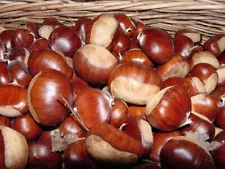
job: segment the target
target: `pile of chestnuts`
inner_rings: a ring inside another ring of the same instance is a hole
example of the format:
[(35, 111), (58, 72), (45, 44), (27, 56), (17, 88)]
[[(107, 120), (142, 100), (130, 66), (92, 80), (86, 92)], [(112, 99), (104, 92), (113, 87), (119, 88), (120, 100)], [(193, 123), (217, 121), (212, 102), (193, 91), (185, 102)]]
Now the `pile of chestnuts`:
[(74, 23), (66, 24), (54, 18), (46, 18), (41, 24), (29, 22), (21, 28), (13, 29), (8, 29), (1, 27), (0, 36), (0, 169), (225, 169), (225, 34), (218, 34), (203, 41), (201, 34), (193, 30), (187, 29), (178, 30), (173, 36), (165, 30), (148, 26), (141, 21), (132, 19), (122, 13), (113, 15), (103, 14), (93, 18), (81, 17)]

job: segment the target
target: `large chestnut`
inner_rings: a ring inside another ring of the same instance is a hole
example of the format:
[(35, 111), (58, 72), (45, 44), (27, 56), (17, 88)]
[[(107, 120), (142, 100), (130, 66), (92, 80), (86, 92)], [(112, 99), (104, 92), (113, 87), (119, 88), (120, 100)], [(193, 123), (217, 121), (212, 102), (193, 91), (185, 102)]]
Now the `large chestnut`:
[(60, 101), (62, 96), (68, 104), (72, 107), (73, 107), (74, 101), (73, 90), (70, 82), (61, 72), (52, 69), (45, 72), (44, 71), (37, 74), (32, 80), (29, 86), (28, 91), (28, 103), (29, 109), (31, 114), (35, 120), (37, 122), (42, 125), (47, 126), (55, 126), (59, 124), (69, 115), (69, 111), (64, 105), (65, 103)]
[(85, 81), (92, 84), (101, 84), (106, 83), (109, 77), (109, 76), (114, 68), (118, 63), (118, 61), (115, 56), (114, 56), (106, 49), (100, 46), (90, 44), (82, 47), (76, 52), (73, 58), (73, 67), (77, 76), (84, 80)]
[(191, 107), (191, 100), (189, 96), (187, 91), (183, 88), (177, 85), (173, 86), (171, 86), (163, 89), (152, 97), (148, 102), (146, 108), (146, 113), (147, 119), (152, 126), (162, 131), (170, 131), (175, 130), (184, 125), (188, 123), (188, 117), (190, 113)]
[(110, 90), (111, 94), (117, 98), (133, 104), (141, 105), (145, 105), (151, 96), (156, 93), (159, 92), (161, 84), (161, 79), (157, 73), (156, 72), (156, 71), (151, 68), (136, 64), (132, 63), (122, 63), (117, 66), (112, 72), (109, 78), (108, 82), (108, 86)]
[(80, 48), (81, 44), (80, 38), (79, 38), (77, 34), (72, 28), (65, 26), (61, 26), (57, 28), (53, 30), (53, 31), (50, 35), (49, 39), (49, 43), (52, 49), (55, 51), (63, 53), (64, 55), (69, 57), (73, 57), (74, 53)]
[(16, 29), (14, 37), (12, 39), (12, 46), (18, 48), (24, 48), (29, 49), (30, 45), (33, 43), (34, 39), (34, 35), (27, 29)]
[(166, 62), (173, 56), (174, 50), (173, 42), (171, 37), (165, 30), (154, 28), (148, 28), (144, 30), (143, 31), (139, 38), (139, 44), (144, 53), (154, 62), (158, 64), (162, 64)]

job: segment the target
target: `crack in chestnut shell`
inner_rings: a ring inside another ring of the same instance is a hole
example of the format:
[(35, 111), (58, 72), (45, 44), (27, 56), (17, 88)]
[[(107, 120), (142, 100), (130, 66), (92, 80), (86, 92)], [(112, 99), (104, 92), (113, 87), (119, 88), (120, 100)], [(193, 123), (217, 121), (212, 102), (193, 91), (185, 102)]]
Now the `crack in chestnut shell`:
[[(113, 126), (109, 124), (105, 123), (99, 123), (95, 125), (90, 129), (89, 135), (95, 135), (100, 137), (103, 141), (107, 142), (114, 148), (118, 150), (135, 154), (139, 157), (137, 158), (142, 158), (144, 154), (144, 150), (140, 142), (133, 138), (129, 136), (125, 133), (124, 132), (119, 130)], [(119, 143), (118, 141), (119, 139)]]
[(160, 91), (161, 82), (161, 78), (159, 76), (156, 72), (156, 71), (150, 68), (139, 65), (138, 65), (131, 63), (123, 63), (114, 68), (114, 69), (111, 74), (108, 81), (108, 86), (110, 90), (111, 94), (117, 98), (133, 104), (141, 105), (145, 105), (150, 97), (156, 93)]
[(190, 112), (191, 106), (191, 100), (186, 90), (179, 86), (174, 85), (176, 86), (171, 86), (166, 88), (162, 90), (151, 99), (149, 101), (146, 107), (146, 113), (147, 119), (152, 126), (160, 130), (165, 131), (170, 131), (178, 129), (178, 128), (187, 123), (187, 117)]
[(188, 169), (198, 169), (202, 168), (207, 169), (213, 169), (213, 166), (214, 167), (212, 158), (209, 153), (200, 146), (187, 138), (183, 136), (179, 136), (172, 139), (165, 143), (161, 150), (160, 155), (160, 162), (162, 169), (179, 169), (183, 168)]
[(13, 169), (24, 169), (28, 161), (28, 153), (29, 151), (27, 142), (24, 136), (18, 132), (8, 127), (0, 126), (0, 133), (2, 134), (3, 138), (3, 143), (5, 148), (4, 151), (5, 160), (4, 160), (6, 168)]
[(15, 117), (20, 116), (28, 111), (27, 91), (25, 88), (16, 85), (10, 84), (11, 85), (6, 85), (0, 86), (1, 95), (0, 96), (0, 114), (5, 116), (8, 117)]
[(82, 47), (74, 54), (73, 61), (73, 67), (78, 77), (87, 82), (93, 84), (101, 84), (106, 83), (111, 73), (114, 68), (118, 63), (118, 60), (106, 49), (100, 46), (90, 44)]
[(37, 122), (42, 125), (47, 126), (54, 126), (60, 124), (69, 114), (69, 112), (65, 106), (60, 102), (59, 98), (59, 94), (61, 95), (67, 100), (68, 104), (72, 107), (74, 103), (74, 99), (72, 86), (70, 82), (61, 72), (52, 69), (46, 72), (39, 72), (32, 80), (29, 86), (28, 91), (28, 103), (29, 109), (31, 114), (35, 120)]

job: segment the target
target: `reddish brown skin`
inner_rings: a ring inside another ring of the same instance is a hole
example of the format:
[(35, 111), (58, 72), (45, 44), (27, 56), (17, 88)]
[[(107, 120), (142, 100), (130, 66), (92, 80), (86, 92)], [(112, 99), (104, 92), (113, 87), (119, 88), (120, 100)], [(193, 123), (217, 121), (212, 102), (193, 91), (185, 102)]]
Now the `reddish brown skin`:
[(8, 73), (8, 67), (7, 69), (8, 65), (8, 62), (0, 61), (0, 84), (5, 84), (3, 85), (11, 83), (12, 81)]
[(128, 63), (132, 62), (133, 63), (147, 66), (151, 68), (154, 68), (154, 64), (153, 63), (144, 53), (141, 49), (132, 49), (134, 50), (129, 50), (123, 54), (123, 56), (121, 62), (123, 63), (130, 62)]
[(190, 96), (191, 97), (201, 93), (196, 87), (193, 80), (193, 76), (189, 74), (189, 75), (184, 78), (186, 85), (187, 83), (188, 88), (188, 92)]
[(178, 131), (174, 131), (172, 132), (155, 132), (153, 135), (153, 143), (151, 147), (151, 151), (148, 158), (150, 158), (148, 159), (155, 162), (158, 163), (160, 162), (159, 156), (160, 154), (160, 152), (164, 144), (168, 141), (174, 137), (178, 136), (182, 136), (182, 134)]
[(76, 33), (72, 28), (65, 26), (61, 26), (59, 27), (54, 29), (52, 33), (50, 34), (49, 39), (49, 44), (53, 50), (58, 51), (62, 53), (66, 56), (71, 57), (73, 57), (74, 53), (81, 47), (81, 41), (77, 34)]
[(0, 168), (2, 169), (6, 169), (5, 162), (5, 149), (3, 137), (1, 130), (0, 131)]
[(206, 153), (204, 149), (201, 148), (195, 144), (189, 141), (185, 140), (176, 140), (172, 139), (165, 143), (160, 153), (160, 162), (162, 169), (179, 169), (183, 168), (188, 169), (198, 169), (202, 168), (207, 169), (213, 169), (214, 165), (213, 166), (213, 161), (210, 156)]
[(11, 127), (11, 119), (4, 116), (0, 115), (0, 126), (3, 125), (4, 126)]
[(225, 130), (224, 130), (220, 132), (218, 132), (220, 133), (216, 135), (214, 139), (214, 141), (223, 142), (225, 139)]
[(34, 36), (36, 40), (37, 39), (40, 38), (38, 31), (40, 26), (38, 23), (31, 22), (27, 22), (26, 27)]
[(87, 128), (91, 128), (97, 123), (109, 122), (110, 118), (111, 108), (110, 102), (105, 94), (100, 90), (92, 88), (90, 88), (79, 94), (76, 98), (76, 107), (81, 118), (84, 122), (84, 123)]
[(63, 57), (64, 56), (62, 56), (54, 51), (50, 50), (40, 50), (42, 51), (37, 51), (33, 53), (29, 56), (28, 63), (28, 68), (31, 74), (34, 76), (40, 72), (41, 71), (46, 71), (50, 69), (54, 69), (62, 73), (69, 79), (72, 77), (73, 73), (73, 72), (72, 68), (70, 68)]
[(170, 78), (166, 79), (168, 80), (163, 81), (162, 86), (162, 88), (164, 88), (175, 85), (178, 85), (188, 91), (188, 86), (184, 79), (180, 77), (172, 77)]
[(29, 49), (30, 53), (37, 52), (35, 51), (42, 50), (51, 50), (51, 47), (49, 45), (48, 40), (43, 38), (38, 38), (40, 39), (35, 40), (31, 45)]
[(213, 96), (209, 95), (205, 95), (204, 99), (201, 99), (201, 102), (196, 103), (192, 103), (192, 111), (194, 111), (200, 114), (201, 114), (206, 117), (212, 122), (214, 121), (217, 116), (217, 101)]
[(224, 104), (220, 106), (219, 105), (217, 112), (218, 114), (215, 121), (215, 125), (225, 130), (225, 105)]
[(64, 134), (64, 135), (69, 134), (76, 134), (79, 138), (87, 136), (86, 135), (86, 131), (85, 131), (74, 121), (72, 117), (68, 116), (60, 125), (58, 129), (60, 129), (58, 130)]
[(218, 34), (216, 35), (215, 35), (208, 39), (204, 44), (204, 50), (211, 52), (211, 53), (217, 57), (221, 56), (220, 55), (223, 51), (220, 50), (218, 44), (218, 40), (219, 40), (225, 36), (224, 34)]
[(10, 61), (11, 60), (17, 60), (25, 64), (26, 56), (26, 52), (24, 48), (13, 48), (9, 53), (8, 57)]
[(32, 77), (27, 68), (24, 64), (18, 61), (14, 60), (15, 61), (11, 61), (8, 66), (8, 71), (10, 76), (12, 80), (16, 82), (20, 85), (24, 87), (28, 87), (30, 82), (32, 79)]
[(29, 145), (29, 161), (27, 167), (27, 169), (32, 169), (43, 168), (43, 165), (45, 169), (61, 169), (62, 167), (63, 159), (61, 154), (59, 153), (55, 153), (51, 151), (51, 146), (49, 143), (45, 142), (30, 142)]
[(198, 77), (204, 84), (206, 81), (210, 76), (211, 75), (214, 73), (216, 73), (216, 69), (211, 65), (207, 63), (200, 63), (198, 64), (197, 64), (191, 69), (190, 74), (194, 77)]
[(10, 51), (12, 47), (12, 40), (15, 35), (15, 30), (9, 30), (11, 29), (7, 30), (4, 30), (4, 31), (0, 33), (0, 38), (1, 40), (5, 45), (7, 49), (7, 51)]
[(0, 106), (7, 106), (8, 108), (12, 108), (17, 110), (20, 111), (21, 114), (26, 113), (28, 111), (27, 96), (27, 90), (25, 88), (15, 85), (8, 84), (10, 85), (6, 85), (0, 86), (1, 95), (0, 96)]
[(186, 59), (188, 59), (189, 58), (191, 54), (192, 48), (194, 45), (191, 39), (186, 36), (182, 35), (178, 36), (175, 36), (174, 41), (174, 55), (179, 55), (185, 58)]
[(177, 86), (173, 86), (173, 87), (166, 91), (166, 92), (156, 106), (148, 116), (147, 114), (147, 118), (150, 123), (153, 126), (158, 129), (162, 131), (172, 131), (178, 129), (182, 123), (183, 123), (186, 118), (186, 113), (190, 111), (191, 107), (191, 101), (189, 96), (186, 90), (185, 90), (181, 87)]
[(110, 86), (113, 80), (118, 77), (120, 76), (127, 77), (135, 79), (138, 79), (138, 81), (143, 83), (148, 84), (155, 85), (161, 87), (161, 79), (157, 73), (156, 72), (156, 71), (148, 67), (143, 66), (134, 64), (135, 63), (121, 63), (123, 64), (119, 64), (112, 72), (108, 80), (108, 86), (110, 89)]
[(95, 164), (89, 155), (86, 149), (85, 143), (85, 139), (81, 140), (78, 140), (69, 145), (68, 146), (64, 152), (63, 156), (64, 158), (65, 169), (72, 169), (76, 168), (83, 169), (89, 169), (93, 168)]
[(75, 76), (74, 75), (70, 81), (72, 85), (74, 93), (75, 96), (84, 91), (84, 90), (89, 88), (89, 87), (88, 83), (87, 83), (81, 79)]
[(24, 135), (27, 141), (31, 141), (36, 139), (40, 136), (42, 132), (42, 128), (37, 124), (29, 113), (27, 113), (22, 116), (15, 118), (12, 122), (12, 128), (17, 131)]
[(120, 54), (122, 54), (128, 50), (130, 45), (130, 38), (127, 36), (129, 35), (127, 35), (121, 31), (119, 31), (117, 38), (115, 40), (115, 44), (112, 49), (111, 52), (117, 55), (118, 56)]
[(78, 35), (81, 40), (82, 44), (84, 45), (86, 41), (86, 36), (87, 26), (92, 23), (92, 19), (91, 19), (87, 17), (82, 17), (78, 19), (75, 24), (75, 31), (76, 31)]
[(123, 124), (126, 123), (129, 117), (128, 106), (122, 101), (118, 99), (115, 99), (114, 101), (114, 105), (112, 105), (112, 109), (110, 117), (110, 119), (109, 123), (114, 126), (118, 128)]
[(15, 34), (12, 40), (12, 46), (18, 48), (24, 48), (29, 49), (30, 45), (33, 43), (34, 39), (34, 35), (27, 29), (17, 29), (15, 32)]
[(74, 56), (73, 59), (73, 67), (78, 77), (90, 84), (95, 85), (105, 84), (107, 81), (112, 71), (118, 63), (119, 62), (116, 62), (108, 68), (105, 68), (97, 67), (93, 64), (89, 63), (87, 59), (85, 57), (85, 53), (83, 53), (79, 51), (77, 51)]
[(93, 126), (90, 131), (90, 134), (96, 135), (100, 137), (105, 141), (107, 142), (113, 147), (118, 150), (119, 150), (136, 154), (140, 159), (144, 154), (144, 150), (140, 142), (133, 138), (129, 136), (125, 133), (121, 131), (109, 124), (105, 123), (98, 123)]
[(44, 142), (45, 143), (46, 141), (46, 144), (51, 144), (51, 138), (54, 134), (54, 129), (52, 130), (43, 130), (43, 131), (37, 141), (40, 142)]
[(193, 131), (193, 132), (197, 131), (201, 133), (205, 133), (208, 134), (209, 138), (208, 141), (212, 141), (215, 135), (215, 128), (214, 124), (207, 121), (193, 114), (191, 114), (190, 117), (191, 123), (188, 125), (184, 126), (181, 130), (181, 131), (183, 134), (187, 131)]
[(216, 89), (211, 93), (209, 94), (212, 96), (217, 100), (217, 105), (220, 106), (221, 106), (222, 102), (222, 98), (221, 100), (222, 97), (225, 93), (225, 87), (221, 87), (220, 86), (216, 87)]
[(134, 23), (133, 22), (126, 14), (122, 13), (118, 13), (113, 16), (117, 19), (118, 23), (119, 21), (120, 30), (122, 30), (127, 36), (131, 37), (135, 31), (136, 28)]
[(145, 116), (146, 111), (146, 107), (144, 106), (139, 106), (131, 105), (129, 106), (128, 107), (129, 113), (129, 117), (140, 117), (144, 119), (146, 119), (146, 114)]
[[(70, 81), (63, 74), (58, 71), (52, 69), (45, 72), (42, 72), (35, 82), (30, 92), (31, 103), (36, 113), (39, 120), (39, 124), (50, 127), (51, 126), (55, 126), (60, 124), (69, 114), (70, 113), (68, 109), (64, 106), (64, 102), (61, 101), (61, 99), (58, 94), (62, 95), (72, 108), (74, 104), (74, 100), (73, 91)], [(48, 90), (51, 89), (53, 90)]]
[(165, 31), (161, 29), (153, 28), (148, 28), (144, 30), (143, 30), (142, 34), (143, 38), (143, 42), (139, 41), (139, 44), (144, 53), (154, 62), (158, 64), (162, 64), (167, 62), (173, 55), (174, 53), (174, 47), (172, 39), (170, 35)]
[(211, 152), (212, 157), (214, 161), (215, 167), (216, 165), (217, 169), (224, 169), (225, 167), (225, 155), (224, 157), (225, 151), (225, 143), (224, 141), (222, 145)]

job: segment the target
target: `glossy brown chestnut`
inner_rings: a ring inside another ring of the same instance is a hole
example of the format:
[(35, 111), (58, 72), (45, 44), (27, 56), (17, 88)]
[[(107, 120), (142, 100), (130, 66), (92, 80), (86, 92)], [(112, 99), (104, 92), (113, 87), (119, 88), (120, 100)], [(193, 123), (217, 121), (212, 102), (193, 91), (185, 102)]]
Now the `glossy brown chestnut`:
[(35, 40), (31, 45), (29, 49), (29, 52), (32, 53), (39, 50), (51, 50), (51, 47), (49, 45), (48, 40), (47, 40), (43, 38), (38, 38), (40, 39)]
[(129, 50), (122, 55), (122, 59), (121, 61), (122, 63), (131, 62), (137, 64), (144, 65), (149, 67), (154, 68), (154, 64), (153, 63), (144, 53), (141, 49), (136, 48), (134, 49)]
[(167, 80), (168, 78), (175, 77), (179, 77), (183, 78), (186, 77), (189, 72), (190, 69), (188, 64), (185, 58), (184, 58), (179, 55), (175, 56), (174, 56), (169, 60), (165, 63), (161, 65), (157, 66), (156, 71), (160, 76), (163, 81)]
[(12, 40), (12, 46), (18, 48), (24, 48), (29, 49), (30, 45), (33, 43), (34, 39), (34, 35), (27, 29), (16, 29), (15, 34)]
[(115, 99), (113, 104), (112, 107), (110, 118), (110, 119), (109, 123), (114, 126), (118, 128), (123, 124), (126, 123), (129, 117), (128, 107), (126, 103), (121, 100), (117, 99)]
[(11, 119), (7, 117), (0, 115), (0, 125), (4, 126), (11, 127)]
[(12, 42), (13, 38), (15, 35), (15, 30), (9, 30), (11, 29), (7, 30), (9, 29), (5, 30), (4, 31), (0, 33), (0, 38), (3, 43), (4, 44), (5, 44), (7, 51), (10, 51), (12, 47)]
[(219, 106), (217, 110), (217, 116), (215, 120), (215, 124), (216, 126), (221, 128), (225, 130), (225, 105), (223, 104)]
[(176, 137), (172, 139), (165, 143), (161, 150), (160, 155), (160, 164), (162, 169), (178, 169), (182, 168), (189, 169), (198, 169), (202, 168), (207, 169), (213, 169), (213, 166), (214, 167), (212, 158), (209, 153), (200, 146), (197, 144), (187, 139), (183, 136), (179, 136), (181, 137)]
[(12, 81), (8, 73), (8, 67), (7, 69), (8, 65), (8, 62), (6, 61), (0, 61), (0, 84), (8, 84), (12, 82)]
[(105, 163), (109, 165), (131, 165), (136, 163), (138, 159), (142, 157), (144, 153), (144, 150), (140, 142), (133, 138), (129, 136), (125, 133), (121, 131), (109, 124), (105, 123), (99, 123), (94, 125), (90, 131), (90, 135), (87, 138), (85, 144), (88, 152), (93, 159), (100, 163)]
[(76, 75), (85, 81), (92, 84), (101, 84), (106, 83), (109, 77), (109, 76), (114, 68), (118, 63), (118, 61), (115, 56), (114, 56), (106, 49), (100, 46), (90, 44), (82, 47), (76, 52), (73, 58), (73, 65)]
[(17, 131), (21, 133), (25, 137), (27, 141), (35, 140), (36, 139), (40, 136), (42, 132), (42, 128), (35, 122), (32, 116), (28, 113), (27, 113), (23, 115), (14, 119), (13, 118), (12, 124), (12, 128)]
[(184, 125), (188, 123), (188, 117), (190, 113), (191, 107), (191, 100), (189, 96), (187, 91), (183, 88), (175, 85), (176, 86), (171, 86), (163, 89), (152, 97), (153, 98), (148, 101), (146, 108), (146, 115), (147, 119), (152, 126), (162, 131), (170, 131), (175, 130)]
[(211, 153), (214, 163), (217, 168), (218, 169), (223, 169), (225, 166), (225, 155), (224, 157), (225, 151), (225, 144), (223, 141), (222, 145), (213, 151)]
[(144, 30), (143, 31), (139, 38), (139, 44), (144, 53), (154, 62), (158, 64), (162, 64), (166, 62), (173, 56), (174, 50), (173, 42), (171, 36), (165, 31), (161, 29), (153, 28), (148, 28)]
[(41, 72), (36, 75), (32, 80), (29, 86), (28, 91), (28, 103), (29, 109), (31, 114), (35, 120), (37, 122), (42, 125), (47, 126), (55, 126), (59, 124), (69, 115), (69, 111), (67, 109), (64, 105), (66, 103), (60, 101), (62, 96), (70, 107), (73, 107), (74, 101), (73, 90), (70, 81), (60, 72), (52, 69), (45, 72)]
[(35, 39), (41, 38), (40, 37), (38, 33), (38, 32), (40, 25), (38, 23), (32, 22), (27, 22), (26, 25), (26, 29), (27, 29), (34, 35)]
[(86, 149), (85, 143), (85, 139), (81, 139), (74, 142), (67, 147), (63, 154), (65, 169), (72, 169), (76, 168), (83, 169), (90, 169), (94, 168), (95, 165), (93, 161), (89, 155)]
[(108, 82), (108, 86), (110, 90), (111, 94), (117, 98), (133, 104), (141, 105), (145, 105), (150, 97), (158, 92), (159, 92), (161, 85), (161, 79), (157, 73), (156, 72), (156, 71), (151, 68), (132, 63), (122, 63), (115, 67), (110, 76)]
[(202, 38), (200, 33), (190, 29), (182, 29), (178, 30), (175, 34), (175, 37), (182, 36), (184, 36), (190, 39), (192, 42), (193, 43), (195, 44), (200, 42)]
[(49, 39), (49, 44), (54, 51), (60, 52), (64, 54), (64, 55), (69, 57), (73, 57), (74, 53), (81, 47), (81, 41), (76, 32), (71, 28), (67, 26), (61, 26), (59, 27), (54, 29), (52, 33), (50, 34)]
[(15, 82), (20, 85), (24, 87), (28, 87), (30, 82), (32, 78), (31, 74), (29, 72), (27, 67), (22, 63), (16, 60), (12, 61), (10, 61), (8, 65), (8, 72), (13, 82)]
[(163, 81), (162, 86), (162, 88), (164, 88), (175, 85), (179, 85), (179, 86), (184, 88), (184, 89), (188, 91), (189, 90), (188, 86), (186, 82), (183, 78), (179, 77), (173, 77), (169, 78), (167, 80)]
[(88, 83), (83, 80), (79, 78), (74, 75), (73, 75), (72, 79), (70, 81), (72, 85), (74, 93), (75, 96), (84, 91), (84, 90), (89, 88), (89, 87)]
[(160, 153), (161, 150), (164, 144), (168, 141), (174, 137), (178, 136), (182, 136), (181, 132), (177, 131), (174, 131), (170, 132), (155, 132), (153, 135), (153, 143), (151, 147), (151, 152), (150, 150), (149, 156), (148, 158), (152, 161), (153, 161), (157, 163), (161, 162), (160, 161), (159, 157)]
[(29, 169), (45, 168), (46, 169), (61, 169), (62, 167), (63, 159), (61, 154), (60, 153), (56, 153), (51, 151), (51, 146), (50, 144), (46, 142), (42, 142), (38, 141), (39, 142), (29, 142), (29, 161), (27, 167)]
[(46, 71), (50, 69), (53, 69), (58, 71), (65, 75), (69, 80), (72, 77), (73, 73), (73, 72), (72, 68), (69, 67), (62, 55), (59, 54), (54, 51), (50, 50), (41, 50), (33, 53), (29, 56), (28, 63), (28, 68), (31, 74), (34, 76), (40, 72), (41, 71)]
[(83, 120), (84, 124), (87, 128), (91, 128), (97, 123), (109, 122), (110, 118), (110, 115), (112, 110), (110, 98), (102, 91), (98, 89), (92, 88), (88, 89), (77, 95), (76, 100), (75, 102), (77, 111), (79, 114), (81, 119)]
[(8, 57), (9, 60), (17, 60), (23, 63), (27, 66), (28, 58), (30, 55), (29, 51), (27, 49), (23, 48), (11, 48), (13, 49), (9, 52)]
[(145, 116), (146, 110), (146, 106), (131, 105), (128, 106), (129, 113), (129, 117), (140, 117), (144, 119), (146, 118), (146, 114)]
[(0, 99), (0, 114), (5, 116), (8, 117), (15, 117), (20, 116), (28, 111), (27, 91), (28, 90), (20, 86), (11, 84), (7, 84), (9, 85), (0, 85), (0, 94), (1, 92)]
[(215, 35), (208, 39), (204, 44), (204, 48), (205, 50), (210, 52), (216, 56), (217, 57), (219, 57), (221, 53), (223, 53), (225, 50), (225, 35), (223, 34), (218, 34), (216, 35)]

